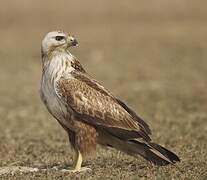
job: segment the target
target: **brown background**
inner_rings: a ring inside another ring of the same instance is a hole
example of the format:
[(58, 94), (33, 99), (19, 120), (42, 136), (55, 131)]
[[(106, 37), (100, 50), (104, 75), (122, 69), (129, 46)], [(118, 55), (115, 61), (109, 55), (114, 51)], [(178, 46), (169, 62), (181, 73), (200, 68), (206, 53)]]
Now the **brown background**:
[[(166, 179), (172, 178), (179, 179), (190, 178), (202, 179), (207, 178), (206, 170), (207, 166), (207, 92), (207, 2), (190, 0), (174, 0), (170, 1), (162, 0), (151, 1), (137, 0), (128, 1), (108, 0), (102, 1), (98, 0), (80, 1), (44, 1), (21, 0), (17, 1), (1, 1), (0, 12), (0, 154), (0, 166), (9, 166), (13, 165), (48, 168), (48, 170), (35, 173), (8, 175), (2, 176), (2, 178), (33, 179), (56, 179), (69, 178), (96, 179), (109, 178), (116, 179), (120, 178)], [(137, 159), (123, 154), (118, 154), (117, 150), (98, 148), (96, 158), (87, 160), (83, 165), (93, 168), (92, 172), (73, 175), (52, 170), (51, 167), (56, 166), (63, 167), (72, 163), (72, 154), (68, 144), (67, 136), (60, 126), (49, 114), (41, 102), (38, 94), (39, 82), (41, 75), (41, 67), (40, 48), (41, 40), (48, 31), (62, 29), (74, 35), (78, 39), (80, 47), (70, 50), (78, 58), (89, 73), (101, 82), (116, 95), (126, 102), (142, 117), (148, 122), (153, 131), (153, 139), (174, 151), (181, 157), (182, 161), (178, 166), (182, 172), (171, 166), (161, 168), (150, 165), (141, 158)]]

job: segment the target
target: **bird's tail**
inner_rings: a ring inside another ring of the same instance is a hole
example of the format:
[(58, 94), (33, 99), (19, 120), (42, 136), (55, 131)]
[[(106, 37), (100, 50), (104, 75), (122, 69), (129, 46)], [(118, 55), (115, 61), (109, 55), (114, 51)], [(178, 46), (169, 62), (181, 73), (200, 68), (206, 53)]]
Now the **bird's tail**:
[[(180, 161), (179, 157), (174, 153), (167, 149), (163, 147), (162, 146), (155, 143), (150, 143), (152, 142), (145, 144), (146, 143), (141, 143), (137, 141), (132, 142), (135, 143), (139, 148), (141, 145), (142, 149), (143, 147), (144, 153), (140, 154), (141, 155), (147, 160), (151, 162), (156, 165), (162, 166), (170, 164), (174, 164), (178, 161)], [(138, 154), (140, 153), (138, 152), (137, 152)]]
[(173, 164), (180, 160), (178, 156), (172, 152), (161, 146), (157, 144), (150, 142), (140, 142), (137, 140), (131, 140), (125, 141), (118, 138), (112, 135), (109, 134), (108, 133), (106, 138), (105, 134), (106, 135), (104, 132), (105, 136), (104, 139), (102, 135), (100, 142), (102, 144), (108, 145), (126, 153), (135, 156), (140, 155), (145, 159), (151, 162), (156, 165), (162, 166), (170, 164)]

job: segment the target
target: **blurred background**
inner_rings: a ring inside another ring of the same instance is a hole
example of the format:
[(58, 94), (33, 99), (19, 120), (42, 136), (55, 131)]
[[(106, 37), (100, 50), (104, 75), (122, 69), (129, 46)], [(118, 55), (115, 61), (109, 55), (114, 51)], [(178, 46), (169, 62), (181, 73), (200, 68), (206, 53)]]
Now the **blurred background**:
[(97, 158), (85, 162), (95, 171), (80, 176), (72, 175), (65, 175), (69, 177), (77, 177), (85, 179), (96, 179), (100, 177), (111, 178), (133, 178), (137, 177), (150, 178), (181, 178), (206, 177), (207, 159), (207, 122), (207, 60), (207, 2), (199, 0), (178, 0), (168, 1), (164, 0), (150, 1), (139, 0), (123, 1), (114, 0), (64, 1), (43, 1), (21, 0), (19, 1), (2, 1), (0, 8), (0, 130), (0, 166), (8, 166), (15, 165), (24, 166), (45, 167), (49, 170), (32, 174), (16, 174), (16, 178), (26, 179), (30, 177), (38, 178), (61, 178), (66, 176), (58, 172), (53, 172), (48, 168), (57, 165), (69, 164), (73, 161), (66, 134), (55, 120), (49, 114), (40, 100), (38, 92), (41, 74), (41, 58), (40, 51), (42, 39), (47, 32), (61, 29), (74, 35), (79, 42), (79, 47), (71, 49), (71, 53), (79, 59), (89, 73), (117, 96), (129, 104), (142, 117), (148, 122), (153, 131), (153, 139), (171, 149), (181, 157), (182, 161), (178, 166), (182, 169), (183, 173), (172, 167), (159, 168), (151, 167), (143, 160), (124, 155), (117, 158), (117, 151), (109, 149), (98, 149)]

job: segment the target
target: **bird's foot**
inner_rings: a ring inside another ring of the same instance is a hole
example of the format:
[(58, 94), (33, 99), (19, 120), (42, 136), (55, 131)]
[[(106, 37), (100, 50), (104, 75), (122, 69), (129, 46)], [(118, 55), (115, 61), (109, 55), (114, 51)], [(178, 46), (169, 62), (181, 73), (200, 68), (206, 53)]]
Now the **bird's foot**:
[(64, 169), (60, 170), (63, 172), (72, 173), (77, 173), (89, 171), (93, 171), (89, 168), (85, 167), (82, 167), (78, 169), (74, 169), (70, 168), (68, 169)]

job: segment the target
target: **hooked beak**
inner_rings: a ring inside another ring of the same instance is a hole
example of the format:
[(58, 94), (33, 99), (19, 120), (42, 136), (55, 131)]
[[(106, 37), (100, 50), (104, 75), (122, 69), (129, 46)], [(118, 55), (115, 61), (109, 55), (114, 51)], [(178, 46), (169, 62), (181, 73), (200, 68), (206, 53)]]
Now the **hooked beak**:
[(74, 37), (69, 35), (67, 39), (68, 47), (73, 46), (78, 46), (78, 42)]

